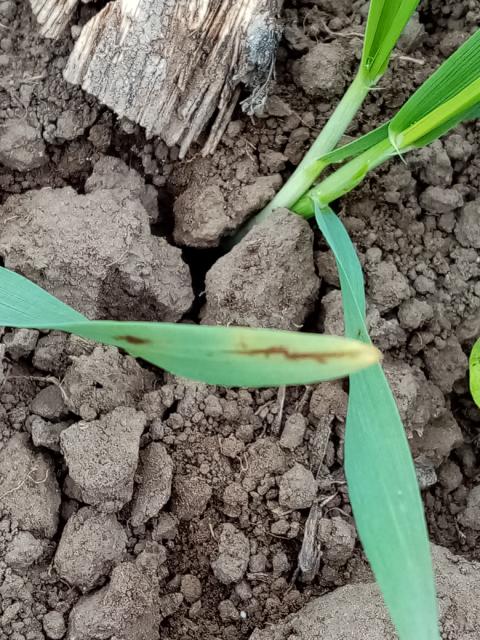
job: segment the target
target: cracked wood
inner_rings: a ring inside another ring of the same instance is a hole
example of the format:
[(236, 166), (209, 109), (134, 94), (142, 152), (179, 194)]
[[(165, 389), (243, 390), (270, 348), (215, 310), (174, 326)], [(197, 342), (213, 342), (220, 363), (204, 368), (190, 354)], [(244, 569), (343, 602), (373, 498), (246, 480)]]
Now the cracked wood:
[[(119, 115), (143, 126), (148, 136), (159, 136), (170, 146), (179, 145), (181, 158), (209, 125), (209, 134), (202, 148), (205, 155), (214, 150), (231, 117), (240, 95), (242, 84), (248, 89), (250, 95), (241, 103), (245, 112), (253, 114), (261, 112), (274, 71), (275, 55), (280, 35), (279, 14), (284, 0), (114, 0), (108, 4), (85, 25), (75, 45), (65, 70), (65, 78), (95, 96)], [(41, 26), (42, 33), (49, 37), (57, 37), (65, 27), (76, 8), (77, 0), (31, 0), (33, 10)]]

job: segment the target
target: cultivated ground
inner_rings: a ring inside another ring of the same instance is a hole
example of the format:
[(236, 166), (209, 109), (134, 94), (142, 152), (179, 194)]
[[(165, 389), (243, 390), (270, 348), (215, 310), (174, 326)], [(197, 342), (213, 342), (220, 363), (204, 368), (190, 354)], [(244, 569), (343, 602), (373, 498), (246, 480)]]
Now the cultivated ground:
[[(394, 638), (357, 540), (342, 469), (342, 448), (346, 399), (345, 383), (265, 391), (224, 390), (175, 379), (118, 352), (58, 333), (0, 330), (0, 640), (144, 640), (223, 639), (248, 640), (390, 640)], [(341, 301), (333, 259), (319, 234), (295, 216), (283, 211), (254, 231), (228, 255), (220, 246), (221, 237), (268, 202), (308, 147), (351, 78), (361, 50), (361, 35), (368, 5), (364, 0), (289, 0), (285, 10), (286, 30), (279, 54), (276, 79), (264, 118), (252, 120), (237, 112), (215, 156), (204, 159), (193, 149), (184, 163), (160, 139), (146, 140), (139, 127), (117, 118), (88, 95), (64, 82), (61, 76), (74, 38), (96, 7), (83, 4), (69, 33), (56, 44), (38, 38), (26, 1), (0, 0), (0, 254), (4, 265), (25, 274), (90, 317), (231, 323), (342, 333)], [(479, 412), (469, 398), (466, 375), (468, 350), (480, 332), (480, 127), (478, 123), (462, 127), (425, 150), (388, 164), (338, 206), (357, 247), (366, 273), (371, 335), (385, 354), (385, 365), (409, 436), (423, 492), (435, 554), (445, 640), (480, 639), (479, 566), (480, 496), (478, 453)], [(407, 97), (480, 23), (479, 0), (426, 0), (405, 34), (389, 71), (371, 96), (349, 134), (364, 133), (387, 118)], [(308, 519), (320, 518), (316, 551), (322, 551), (319, 572), (300, 571), (297, 563)]]

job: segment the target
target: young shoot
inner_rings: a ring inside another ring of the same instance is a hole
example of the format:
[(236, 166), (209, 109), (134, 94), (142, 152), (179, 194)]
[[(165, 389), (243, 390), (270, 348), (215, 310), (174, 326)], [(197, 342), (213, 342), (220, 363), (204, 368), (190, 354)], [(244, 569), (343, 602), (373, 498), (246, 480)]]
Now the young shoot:
[(305, 217), (312, 217), (315, 212), (314, 201), (323, 207), (347, 193), (359, 184), (370, 171), (392, 157), (426, 145), (443, 135), (463, 121), (480, 117), (480, 30), (478, 30), (418, 89), (390, 122), (358, 140), (327, 155), (320, 161), (323, 168), (328, 164), (340, 162), (354, 156), (352, 159), (312, 189), (293, 206), (293, 211)]
[(244, 231), (270, 214), (274, 209), (282, 207), (291, 208), (316, 180), (321, 172), (322, 166), (316, 162), (336, 146), (357, 113), (370, 89), (376, 85), (387, 68), (391, 54), (407, 22), (419, 4), (419, 0), (371, 0), (366, 29), (361, 63), (356, 76), (324, 128), (291, 177), (271, 202), (245, 227)]

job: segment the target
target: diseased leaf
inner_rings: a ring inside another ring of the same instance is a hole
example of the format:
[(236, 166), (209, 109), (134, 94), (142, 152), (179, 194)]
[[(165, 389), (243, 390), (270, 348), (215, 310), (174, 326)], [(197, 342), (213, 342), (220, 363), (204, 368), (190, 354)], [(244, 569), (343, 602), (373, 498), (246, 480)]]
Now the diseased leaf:
[[(345, 468), (351, 504), (360, 538), (401, 640), (440, 640), (434, 582), (427, 531), (414, 467), (404, 430), (392, 393), (380, 364), (351, 376), (345, 439)], [(347, 233), (341, 222), (330, 208), (322, 210), (317, 205), (316, 214), (317, 222), (336, 259), (340, 276), (344, 310), (346, 335), (370, 342), (366, 327), (363, 277), (358, 257)]]
[(96, 321), (87, 323), (70, 325), (67, 330), (83, 337), (124, 348), (131, 354), (176, 374), (209, 383), (225, 386), (263, 387), (310, 383), (345, 376), (350, 369), (357, 370), (378, 361), (379, 355), (375, 349), (365, 350), (355, 341), (344, 342), (342, 338), (303, 333), (238, 327), (204, 326), (186, 324), (146, 323)]
[(260, 387), (305, 384), (341, 377), (377, 362), (381, 355), (373, 346), (340, 337), (264, 329), (160, 323), (103, 321), (90, 321), (36, 285), (16, 273), (0, 268), (0, 326), (61, 330), (117, 347), (175, 374), (218, 385)]

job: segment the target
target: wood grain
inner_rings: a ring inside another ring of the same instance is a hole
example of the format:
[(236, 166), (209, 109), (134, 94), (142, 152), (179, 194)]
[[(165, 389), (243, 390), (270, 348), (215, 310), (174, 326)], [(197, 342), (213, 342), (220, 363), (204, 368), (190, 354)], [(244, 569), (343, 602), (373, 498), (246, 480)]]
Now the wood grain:
[[(189, 147), (210, 124), (209, 134), (202, 152), (208, 154), (214, 150), (232, 115), (244, 84), (250, 95), (241, 103), (245, 113), (254, 114), (261, 110), (274, 72), (275, 56), (280, 35), (279, 14), (284, 0), (113, 0), (85, 25), (74, 47), (65, 71), (65, 78), (70, 82), (80, 85), (119, 115), (145, 127), (147, 136), (160, 136), (169, 146), (180, 145), (180, 157), (184, 157)], [(51, 37), (62, 30), (75, 8), (76, 0), (30, 0), (43, 32)]]

